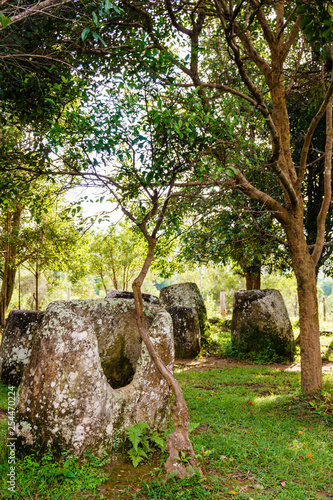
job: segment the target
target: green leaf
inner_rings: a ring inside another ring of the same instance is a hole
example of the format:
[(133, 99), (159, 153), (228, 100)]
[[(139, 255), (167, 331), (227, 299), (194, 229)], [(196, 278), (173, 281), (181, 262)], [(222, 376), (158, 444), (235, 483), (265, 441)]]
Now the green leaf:
[(101, 41), (101, 42), (105, 47), (106, 45), (106, 44), (103, 39), (102, 39), (98, 33), (94, 32), (92, 32), (93, 36), (93, 37), (97, 42), (97, 40)]
[(144, 429), (148, 428), (149, 430), (149, 425), (143, 422), (140, 422), (136, 424), (127, 428), (126, 431), (128, 438), (132, 444), (135, 451), (138, 451), (138, 446), (141, 440), (141, 438), (143, 434)]
[(104, 9), (107, 14), (109, 13), (111, 4), (110, 0), (106, 0)]
[(164, 438), (155, 432), (149, 436), (150, 440), (158, 446), (162, 452), (164, 452), (166, 448), (166, 442)]
[(146, 453), (141, 449), (138, 449), (138, 451), (136, 451), (133, 449), (128, 451), (128, 455), (130, 456), (133, 466), (135, 467), (147, 457)]
[(72, 465), (73, 460), (74, 459), (70, 458), (66, 460), (63, 466), (66, 470), (68, 468), (71, 463)]
[(64, 470), (63, 473), (64, 476), (68, 478), (74, 478), (76, 476), (75, 473), (69, 470)]
[(0, 15), (0, 22), (2, 26), (2, 27), (6, 28), (11, 21), (11, 18), (6, 17), (2, 12)]
[(90, 29), (86, 28), (82, 31), (81, 36), (82, 40), (84, 41), (87, 37), (88, 33), (89, 35)]
[(98, 20), (96, 12), (92, 12), (92, 15), (95, 25), (98, 25)]

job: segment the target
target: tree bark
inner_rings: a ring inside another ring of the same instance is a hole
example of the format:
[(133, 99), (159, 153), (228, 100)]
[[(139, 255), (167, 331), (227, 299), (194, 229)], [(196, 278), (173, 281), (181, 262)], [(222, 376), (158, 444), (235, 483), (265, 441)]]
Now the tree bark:
[(255, 264), (247, 266), (242, 266), (242, 267), (246, 281), (246, 290), (260, 290), (261, 288), (261, 268), (260, 264)]
[(38, 312), (39, 308), (39, 276), (38, 265), (38, 261), (36, 264), (35, 281), (35, 308)]
[[(197, 461), (195, 458), (194, 451), (188, 434), (189, 424), (189, 412), (179, 384), (171, 372), (164, 365), (150, 340), (143, 311), (143, 303), (141, 289), (144, 280), (154, 256), (157, 240), (154, 238), (146, 236), (148, 243), (148, 250), (146, 258), (140, 273), (132, 284), (135, 304), (137, 324), (140, 335), (146, 346), (150, 355), (154, 361), (159, 372), (163, 376), (174, 393), (175, 403), (171, 410), (171, 413), (175, 428), (175, 432), (168, 436), (166, 445), (169, 456), (165, 464), (164, 463), (167, 474), (175, 473), (180, 478), (193, 474), (193, 469), (198, 469)], [(181, 452), (185, 454), (186, 458), (186, 463), (180, 462)]]
[(288, 240), (290, 252), (297, 283), (299, 307), (300, 335), (301, 359), (301, 387), (303, 392), (311, 392), (318, 389), (322, 384), (322, 366), (320, 346), (320, 334), (317, 295), (317, 279), (315, 265), (314, 261), (310, 253), (305, 239), (302, 220), (300, 220), (297, 226), (295, 222), (285, 229)]
[(15, 233), (18, 229), (20, 224), (21, 215), (23, 208), (21, 204), (17, 204), (14, 211), (7, 210), (5, 217), (4, 231), (5, 235), (5, 241), (3, 244), (1, 249), (4, 256), (4, 269), (0, 297), (0, 322), (1, 326), (5, 326), (6, 317), (6, 313), (12, 297), (14, 289), (17, 268), (15, 262), (17, 251), (17, 247), (13, 238), (15, 237)]

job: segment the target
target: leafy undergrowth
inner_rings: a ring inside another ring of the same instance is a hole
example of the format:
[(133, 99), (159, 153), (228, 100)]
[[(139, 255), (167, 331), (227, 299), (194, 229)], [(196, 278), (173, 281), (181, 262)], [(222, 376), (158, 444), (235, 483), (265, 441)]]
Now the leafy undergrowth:
[(7, 427), (7, 420), (8, 416), (7, 411), (8, 402), (7, 393), (7, 386), (5, 385), (0, 381), (0, 451), (1, 449), (1, 445), (4, 439), (6, 433)]
[[(229, 358), (243, 360), (248, 360), (256, 364), (263, 364), (280, 363), (289, 364), (289, 361), (279, 357), (271, 348), (267, 348), (258, 352), (246, 353), (243, 352), (239, 353), (232, 344), (231, 339), (231, 317), (226, 318), (212, 318), (207, 321), (206, 328), (206, 340), (203, 345), (200, 356), (219, 356), (225, 358)], [(320, 333), (321, 355), (324, 362), (333, 362), (333, 322), (320, 320)], [(299, 318), (293, 318), (291, 322), (295, 340), (299, 335)], [(296, 353), (294, 361), (300, 363), (300, 349), (298, 343), (296, 347)]]
[(11, 497), (5, 485), (6, 463), (1, 466), (0, 498), (60, 500), (101, 499), (153, 500), (225, 499), (304, 500), (333, 498), (333, 372), (324, 374), (325, 383), (322, 390), (310, 396), (300, 393), (300, 373), (273, 368), (251, 365), (199, 371), (187, 370), (186, 366), (178, 367), (177, 377), (181, 384), (189, 407), (193, 429), (191, 435), (196, 452), (201, 460), (203, 476), (196, 475), (181, 481), (171, 477), (166, 483), (162, 465), (166, 457), (155, 453), (148, 463), (140, 464), (135, 469), (125, 455), (117, 463), (104, 463), (92, 458), (83, 466), (65, 457), (61, 463), (53, 463), (48, 455), (40, 465), (31, 458), (17, 464), (17, 489)]
[(7, 482), (9, 473), (9, 465), (6, 461), (0, 465), (0, 499), (52, 499), (70, 500), (77, 497), (78, 493), (89, 492), (96, 499), (97, 488), (109, 478), (102, 467), (109, 460), (105, 457), (103, 460), (88, 456), (87, 461), (83, 464), (79, 464), (75, 458), (64, 455), (61, 460), (54, 461), (51, 453), (46, 453), (41, 460), (37, 462), (33, 455), (25, 457), (23, 460), (17, 460), (15, 466), (15, 492), (11, 491)]

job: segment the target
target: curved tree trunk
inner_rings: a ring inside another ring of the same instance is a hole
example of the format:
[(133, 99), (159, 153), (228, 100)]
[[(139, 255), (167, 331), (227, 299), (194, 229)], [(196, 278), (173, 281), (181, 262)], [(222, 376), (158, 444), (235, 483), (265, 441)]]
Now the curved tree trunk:
[[(157, 241), (155, 238), (149, 238), (148, 243), (148, 252), (143, 266), (139, 275), (132, 284), (133, 289), (138, 329), (141, 337), (147, 347), (148, 351), (161, 375), (163, 376), (174, 393), (175, 403), (171, 410), (172, 416), (176, 431), (167, 437), (167, 449), (169, 456), (165, 464), (167, 474), (174, 473), (179, 477), (183, 477), (193, 474), (193, 469), (199, 469), (196, 461), (193, 448), (188, 434), (189, 422), (189, 412), (179, 384), (171, 372), (164, 365), (154, 347), (151, 341), (146, 327), (143, 306), (141, 287), (154, 257), (154, 253)], [(181, 451), (186, 455), (186, 463), (183, 463), (179, 460)]]

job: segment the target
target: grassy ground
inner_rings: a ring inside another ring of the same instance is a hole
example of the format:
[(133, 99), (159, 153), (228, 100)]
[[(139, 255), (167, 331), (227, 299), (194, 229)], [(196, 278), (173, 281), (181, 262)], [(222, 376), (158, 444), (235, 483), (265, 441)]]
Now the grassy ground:
[[(303, 500), (333, 498), (333, 371), (324, 371), (324, 385), (322, 390), (311, 397), (302, 395), (300, 391), (300, 372), (289, 371), (287, 366), (274, 367), (242, 363), (224, 363), (217, 368), (202, 358), (197, 364), (182, 363), (176, 366), (176, 375), (183, 389), (189, 408), (193, 430), (191, 434), (195, 449), (202, 461), (203, 477), (196, 476), (183, 481), (172, 479), (163, 483), (163, 456), (155, 454), (149, 464), (139, 465), (135, 470), (128, 459), (123, 455), (118, 462), (102, 463), (92, 458), (85, 466), (80, 466), (73, 460), (64, 459), (61, 464), (54, 464), (48, 455), (40, 465), (31, 458), (16, 464), (16, 490), (14, 494), (8, 492), (6, 482), (8, 467), (6, 460), (0, 467), (0, 498), (60, 500), (99, 499), (158, 499), (162, 500), (207, 499), (251, 499)], [(0, 438), (4, 438), (6, 401), (7, 395), (5, 386), (0, 385)], [(221, 332), (219, 341), (221, 353), (230, 340), (228, 332)], [(322, 335), (322, 350), (324, 355), (333, 340), (333, 336)]]

